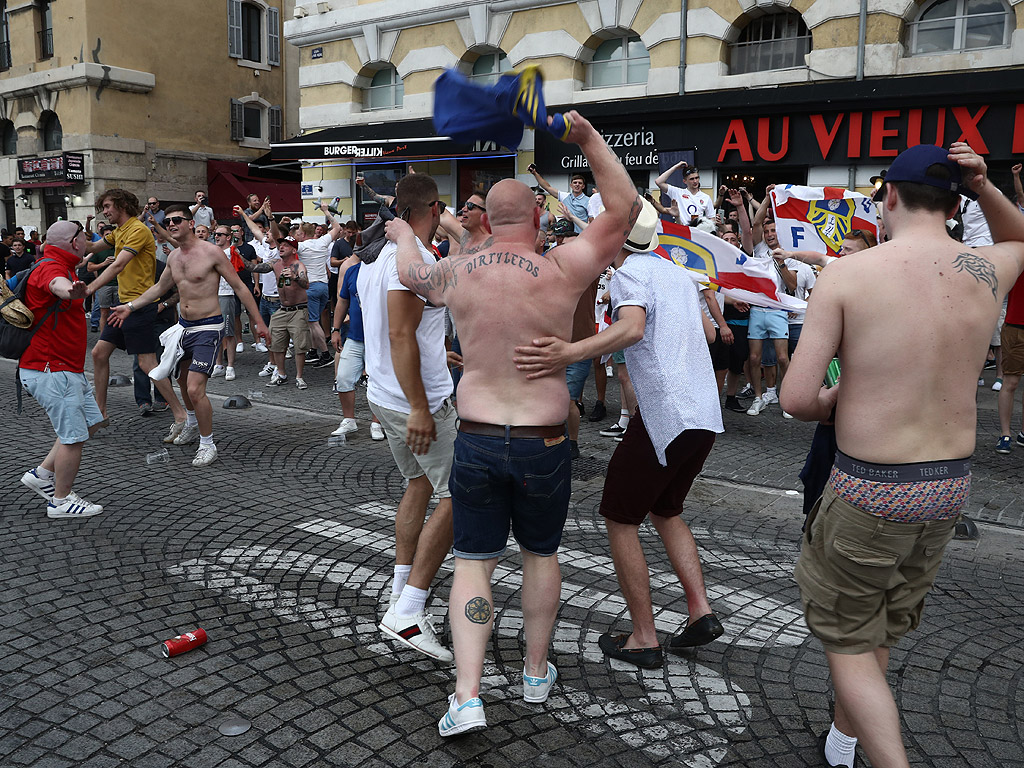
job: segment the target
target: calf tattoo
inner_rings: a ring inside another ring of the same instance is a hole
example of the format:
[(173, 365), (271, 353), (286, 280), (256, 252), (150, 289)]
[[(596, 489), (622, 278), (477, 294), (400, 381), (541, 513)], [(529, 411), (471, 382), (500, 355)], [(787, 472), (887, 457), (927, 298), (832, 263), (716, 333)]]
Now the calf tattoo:
[(953, 266), (957, 271), (966, 272), (974, 277), (978, 282), (987, 284), (990, 288), (994, 298), (997, 298), (997, 278), (993, 264), (986, 258), (977, 254), (969, 252), (962, 252), (954, 259)]
[(471, 599), (466, 603), (465, 610), (465, 614), (470, 622), (478, 624), (485, 624), (491, 619), (492, 611), (489, 601), (482, 597), (476, 597)]

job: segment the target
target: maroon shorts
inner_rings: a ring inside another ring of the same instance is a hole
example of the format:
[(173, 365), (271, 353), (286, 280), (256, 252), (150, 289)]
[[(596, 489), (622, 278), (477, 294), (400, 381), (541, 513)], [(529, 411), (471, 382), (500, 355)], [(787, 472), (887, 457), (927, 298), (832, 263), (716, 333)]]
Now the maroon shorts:
[(648, 513), (662, 517), (678, 516), (682, 511), (683, 504), (695, 478), (702, 468), (715, 440), (715, 433), (705, 430), (686, 430), (676, 437), (666, 450), (667, 467), (661, 465), (638, 410), (630, 420), (622, 441), (617, 447), (608, 465), (600, 509), (601, 515), (615, 522), (636, 525), (642, 523)]

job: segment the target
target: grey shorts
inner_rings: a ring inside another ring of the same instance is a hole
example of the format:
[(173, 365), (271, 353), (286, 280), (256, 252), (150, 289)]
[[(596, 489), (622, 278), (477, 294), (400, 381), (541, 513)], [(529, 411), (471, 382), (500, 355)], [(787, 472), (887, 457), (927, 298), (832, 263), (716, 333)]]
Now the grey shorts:
[(119, 302), (117, 291), (118, 287), (115, 281), (103, 286), (95, 291), (95, 299), (101, 309), (107, 309), (118, 304)]
[(234, 337), (234, 319), (239, 316), (237, 297), (233, 294), (219, 296), (219, 303), (224, 323), (224, 328), (223, 337)]
[(408, 414), (388, 409), (373, 402), (369, 402), (370, 409), (382, 425), (397, 466), (407, 481), (426, 475), (439, 499), (451, 496), (448, 485), (453, 463), (456, 432), (457, 413), (450, 400), (446, 399), (440, 408), (432, 414), (436, 426), (437, 438), (431, 445), (427, 454), (419, 455), (413, 453), (405, 443)]

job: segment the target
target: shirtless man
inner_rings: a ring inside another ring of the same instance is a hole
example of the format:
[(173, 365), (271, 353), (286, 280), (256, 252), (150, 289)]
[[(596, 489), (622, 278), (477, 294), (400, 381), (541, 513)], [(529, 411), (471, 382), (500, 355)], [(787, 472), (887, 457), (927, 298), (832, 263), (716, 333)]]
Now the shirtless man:
[[(858, 740), (876, 768), (904, 768), (909, 765), (901, 739), (899, 714), (885, 678), (890, 648), (920, 621), (924, 599), (936, 576), (945, 544), (949, 541), (970, 489), (969, 459), (976, 445), (976, 381), (1003, 298), (1024, 267), (1024, 219), (987, 179), (985, 162), (964, 143), (954, 143), (949, 151), (928, 144), (911, 147), (894, 160), (878, 194), (891, 241), (830, 265), (819, 277), (809, 303), (798, 355), (794, 357), (782, 391), (782, 408), (804, 421), (821, 421), (834, 411), (839, 451), (826, 490), (809, 517), (796, 573), (808, 626), (824, 645), (836, 694), (835, 723), (822, 741), (827, 764), (852, 766)], [(991, 224), (995, 246), (968, 248), (947, 236), (944, 221), (958, 209), (960, 191), (976, 197)], [(837, 353), (842, 362), (842, 382), (831, 389), (820, 387), (828, 364)]]
[(157, 283), (133, 300), (111, 310), (110, 324), (118, 327), (133, 313), (153, 302), (176, 285), (179, 293), (179, 324), (185, 328), (181, 341), (184, 354), (179, 364), (178, 384), (186, 410), (186, 421), (172, 425), (167, 441), (181, 446), (193, 442), (198, 434), (201, 443), (192, 462), (194, 466), (207, 466), (217, 459), (217, 450), (213, 441), (212, 406), (206, 394), (206, 386), (214, 365), (224, 329), (218, 296), (218, 285), (221, 277), (227, 280), (255, 320), (258, 335), (266, 339), (268, 332), (261, 318), (252, 295), (240, 279), (222, 249), (196, 237), (192, 229), (192, 213), (187, 205), (175, 204), (166, 208), (164, 224), (179, 247), (169, 255), (167, 265)]
[(559, 602), (561, 579), (556, 555), (567, 510), (571, 483), (565, 419), (570, 402), (563, 371), (543, 379), (529, 380), (512, 363), (512, 348), (537, 338), (552, 336), (568, 339), (578, 298), (584, 290), (616, 257), (642, 207), (625, 169), (592, 125), (576, 112), (570, 113), (574, 125), (567, 139), (581, 147), (604, 194), (605, 210), (580, 236), (540, 257), (534, 251), (541, 216), (531, 189), (515, 179), (500, 180), (487, 194), (484, 222), (492, 235), (479, 250), (425, 264), (409, 227), (399, 219), (388, 224), (387, 237), (398, 243), (399, 276), (403, 284), (435, 305), (448, 304), (457, 322), (466, 363), (459, 396), (460, 423), (452, 475), (455, 575), (449, 601), (457, 673), (456, 689), (438, 726), (443, 737), (487, 727), (478, 688), (493, 617), (490, 577), (506, 546), (510, 526), (519, 542), (523, 559), (523, 603), (527, 650), (524, 666), (524, 700), (537, 703), (545, 701), (558, 673), (546, 657)]
[(294, 344), (296, 372), (295, 382), (297, 389), (303, 390), (308, 387), (303, 377), (306, 352), (312, 344), (306, 311), (308, 303), (307, 290), (309, 286), (309, 279), (305, 266), (298, 258), (298, 241), (290, 237), (285, 237), (277, 241), (280, 258), (273, 261), (260, 263), (252, 269), (256, 273), (272, 272), (276, 275), (281, 307), (271, 316), (269, 354), (275, 367), (267, 387), (282, 385), (286, 380), (286, 356), (289, 340)]

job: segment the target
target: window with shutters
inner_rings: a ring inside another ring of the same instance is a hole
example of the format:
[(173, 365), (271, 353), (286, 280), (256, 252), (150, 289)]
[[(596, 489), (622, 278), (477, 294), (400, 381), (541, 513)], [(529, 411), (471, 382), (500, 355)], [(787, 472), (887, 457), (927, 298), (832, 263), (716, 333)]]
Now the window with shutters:
[(272, 105), (255, 92), (248, 96), (230, 100), (230, 138), (244, 147), (269, 148), (271, 142), (280, 142), (283, 137), (283, 109), (278, 105)]
[(280, 8), (271, 7), (265, 0), (227, 0), (229, 57), (238, 59), (241, 66), (261, 65), (264, 69), (270, 66), (279, 66), (281, 62), (281, 31)]

